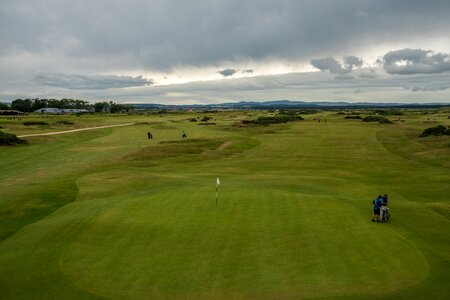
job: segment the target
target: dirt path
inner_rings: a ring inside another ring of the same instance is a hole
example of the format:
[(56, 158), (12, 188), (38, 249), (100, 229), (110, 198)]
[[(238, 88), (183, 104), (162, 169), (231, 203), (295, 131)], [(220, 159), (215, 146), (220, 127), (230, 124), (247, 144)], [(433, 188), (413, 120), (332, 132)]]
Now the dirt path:
[(228, 141), (224, 143), (215, 150), (221, 151), (224, 150), (224, 149), (232, 144), (232, 142), (230, 141)]
[(50, 132), (45, 133), (31, 134), (17, 136), (20, 138), (29, 137), (40, 136), (55, 135), (69, 133), (83, 131), (99, 129), (106, 128), (117, 127), (134, 125), (137, 123), (123, 123), (125, 124), (109, 125), (93, 127), (82, 128), (64, 131)]

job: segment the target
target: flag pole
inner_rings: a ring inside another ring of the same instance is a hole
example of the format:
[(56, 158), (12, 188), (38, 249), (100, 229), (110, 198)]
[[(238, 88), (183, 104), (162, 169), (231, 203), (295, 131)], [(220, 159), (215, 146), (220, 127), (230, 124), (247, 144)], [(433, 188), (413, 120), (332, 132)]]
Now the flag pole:
[(216, 181), (216, 208), (218, 204), (218, 193), (220, 182), (219, 178), (217, 176)]

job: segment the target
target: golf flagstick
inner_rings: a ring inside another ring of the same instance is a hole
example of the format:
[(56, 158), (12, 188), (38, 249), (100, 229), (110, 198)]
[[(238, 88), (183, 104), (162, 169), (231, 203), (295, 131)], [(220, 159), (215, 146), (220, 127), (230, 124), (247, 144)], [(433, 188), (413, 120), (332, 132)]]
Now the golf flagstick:
[(218, 191), (220, 183), (220, 181), (218, 177), (217, 176), (216, 183), (216, 208), (218, 204)]

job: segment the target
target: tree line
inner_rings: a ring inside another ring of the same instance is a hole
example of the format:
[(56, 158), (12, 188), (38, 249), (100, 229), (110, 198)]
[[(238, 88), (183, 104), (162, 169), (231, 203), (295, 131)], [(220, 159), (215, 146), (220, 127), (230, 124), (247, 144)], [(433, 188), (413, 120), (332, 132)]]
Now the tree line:
[(35, 99), (17, 99), (12, 101), (10, 105), (4, 103), (0, 103), (0, 109), (5, 110), (9, 109), (22, 111), (23, 112), (33, 112), (40, 109), (49, 107), (61, 109), (93, 109), (97, 112), (108, 112), (112, 113), (127, 112), (134, 109), (131, 105), (118, 104), (111, 101), (98, 102), (94, 104), (90, 104), (89, 102), (83, 100), (75, 99), (68, 99), (66, 98), (58, 100), (59, 99), (43, 99), (37, 98)]

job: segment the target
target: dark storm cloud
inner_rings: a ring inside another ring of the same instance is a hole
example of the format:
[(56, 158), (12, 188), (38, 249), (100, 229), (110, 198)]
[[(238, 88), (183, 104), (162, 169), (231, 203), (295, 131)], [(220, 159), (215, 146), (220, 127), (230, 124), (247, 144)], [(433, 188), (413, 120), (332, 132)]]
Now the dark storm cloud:
[(132, 77), (130, 76), (100, 75), (90, 75), (92, 76), (55, 73), (48, 73), (46, 74), (39, 74), (34, 77), (35, 82), (43, 85), (76, 90), (102, 90), (116, 88), (138, 87), (152, 84), (154, 81), (146, 79), (141, 76)]
[(383, 56), (382, 62), (385, 70), (391, 74), (412, 74), (423, 73), (427, 74), (432, 73), (440, 73), (450, 71), (450, 55), (446, 53), (436, 53), (429, 50), (415, 49), (401, 49), (403, 50), (390, 51)]
[(326, 71), (327, 69), (330, 73), (335, 74), (346, 74), (351, 73), (354, 67), (360, 67), (362, 64), (362, 59), (354, 56), (346, 56), (342, 64), (332, 57), (323, 58), (319, 59), (312, 59), (310, 62), (314, 67), (322, 71)]
[(231, 76), (235, 74), (238, 71), (234, 69), (226, 69), (216, 72), (224, 76), (225, 77)]
[(255, 72), (251, 69), (246, 69), (241, 71), (243, 72), (241, 73), (246, 74), (251, 74)]
[[(97, 68), (103, 71), (144, 68), (148, 69), (171, 70), (178, 66), (189, 65), (197, 66), (216, 65), (223, 62), (271, 58), (309, 60), (314, 56), (324, 57), (349, 53), (355, 48), (370, 47), (388, 41), (409, 40), (412, 35), (419, 38), (446, 34), (450, 24), (450, 1), (393, 1), (345, 0), (341, 1), (327, 0), (321, 1), (271, 0), (249, 1), (232, 0), (214, 1), (205, 0), (191, 1), (155, 1), (141, 0), (119, 1), (52, 1), (48, 0), (24, 1), (0, 1), (0, 53), (4, 55), (19, 53), (51, 54), (65, 59), (68, 65), (78, 65), (81, 60), (89, 60), (85, 67)], [(421, 21), (417, 27), (418, 17)]]

